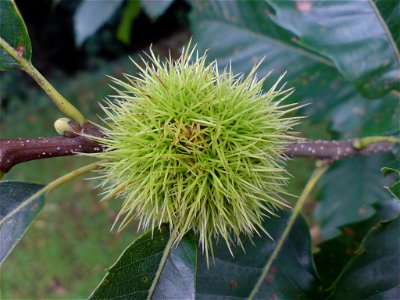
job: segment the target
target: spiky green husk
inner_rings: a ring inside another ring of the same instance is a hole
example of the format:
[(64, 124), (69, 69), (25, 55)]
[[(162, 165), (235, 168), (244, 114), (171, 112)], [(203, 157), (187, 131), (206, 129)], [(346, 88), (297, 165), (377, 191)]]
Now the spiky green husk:
[(204, 251), (212, 250), (212, 239), (222, 237), (229, 246), (233, 242), (240, 243), (240, 235), (250, 236), (259, 230), (265, 231), (261, 224), (264, 216), (274, 214), (275, 209), (287, 205), (279, 196), (284, 190), (287, 175), (285, 170), (283, 153), (285, 146), (293, 137), (289, 132), (298, 119), (284, 117), (288, 111), (295, 109), (295, 105), (281, 105), (282, 100), (290, 94), (289, 90), (277, 89), (278, 82), (268, 92), (262, 93), (263, 80), (257, 80), (254, 75), (257, 67), (246, 77), (234, 76), (230, 69), (219, 74), (216, 61), (207, 65), (205, 56), (198, 57), (193, 50), (185, 50), (177, 61), (170, 59), (163, 63), (151, 52), (144, 67), (137, 66), (141, 72), (138, 76), (125, 75), (126, 81), (113, 79), (118, 94), (107, 100), (103, 108), (107, 116), (104, 121), (107, 125), (101, 128), (107, 137), (98, 140), (106, 146), (106, 151), (95, 155), (103, 160), (100, 178), (107, 198), (117, 196), (125, 200), (118, 217), (121, 229), (133, 218), (140, 219), (140, 227), (159, 226), (165, 221), (176, 234), (177, 243), (189, 229), (198, 233)]

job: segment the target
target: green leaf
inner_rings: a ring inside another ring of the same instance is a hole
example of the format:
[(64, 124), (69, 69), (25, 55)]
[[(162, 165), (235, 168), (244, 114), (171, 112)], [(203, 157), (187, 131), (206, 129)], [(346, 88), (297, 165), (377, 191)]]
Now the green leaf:
[(362, 93), (368, 97), (380, 97), (393, 90), (400, 90), (399, 79), (400, 57), (398, 48), (379, 11), (373, 1), (362, 1), (344, 0), (339, 2), (335, 1), (324, 1), (318, 0), (313, 2), (266, 0), (273, 10), (270, 18), (277, 25), (291, 33), (295, 37), (295, 43), (306, 49), (325, 57), (332, 61), (345, 79), (353, 81)]
[(142, 0), (140, 1), (142, 5), (144, 10), (148, 16), (154, 20), (158, 18), (164, 14), (166, 10), (170, 7), (174, 0)]
[(44, 187), (42, 185), (31, 183), (11, 181), (0, 181), (0, 263), (2, 263), (19, 241), (37, 215), (41, 210), (44, 204), (45, 199), (44, 195), (39, 196), (26, 206), (22, 208), (21, 207), (30, 197)]
[[(272, 217), (265, 220), (264, 225), (274, 240), (264, 235), (254, 237), (253, 242), (246, 240), (244, 244), (244, 251), (238, 247), (233, 250), (234, 258), (230, 253), (224, 242), (220, 241), (214, 249), (215, 259), (215, 265), (211, 261), (208, 269), (204, 255), (199, 255), (196, 285), (196, 299), (245, 299), (249, 296), (259, 277), (265, 264), (268, 260), (285, 228), (291, 212), (280, 212), (281, 217)], [(319, 296), (319, 281), (314, 269), (311, 254), (311, 244), (308, 226), (301, 216), (296, 221), (291, 232), (275, 262), (271, 268), (271, 272), (266, 276), (265, 281), (256, 297), (262, 299), (311, 299)]]
[(400, 216), (393, 220), (382, 224), (372, 230), (364, 240), (355, 257), (346, 267), (343, 273), (334, 286), (336, 292), (333, 295), (332, 299), (398, 299), (400, 290), (399, 286), (400, 278), (400, 265), (398, 260), (400, 256), (400, 246), (398, 238), (400, 235)]
[(334, 131), (342, 133), (341, 137), (343, 138), (362, 137), (376, 135), (383, 135), (394, 134), (400, 130), (399, 124), (400, 112), (399, 99), (397, 95), (391, 93), (381, 99), (372, 101), (366, 101), (358, 97), (354, 97), (350, 96), (347, 101), (346, 101), (332, 109), (328, 115), (332, 121), (332, 125), (331, 127)]
[[(159, 270), (163, 255), (170, 237), (168, 226), (162, 225), (161, 230), (155, 229), (153, 234), (151, 230), (142, 235), (137, 239), (125, 250), (117, 261), (111, 268), (107, 270), (107, 274), (99, 285), (90, 296), (90, 299), (147, 299), (151, 287), (156, 274)], [(196, 242), (192, 236), (188, 233), (180, 242), (177, 246), (173, 246), (162, 269), (152, 297), (156, 299), (193, 299), (195, 291), (195, 274), (197, 255)]]
[(375, 0), (374, 2), (387, 26), (393, 39), (393, 40), (397, 47), (397, 49), (400, 49), (400, 2), (396, 0)]
[(332, 238), (340, 234), (339, 228), (347, 224), (355, 223), (370, 218), (374, 213), (373, 204), (384, 201), (390, 198), (383, 186), (387, 185), (389, 181), (382, 177), (379, 171), (382, 165), (389, 159), (390, 155), (374, 155), (366, 157), (359, 156), (335, 163), (321, 180), (321, 198), (315, 210), (315, 218), (320, 226), (320, 231), (322, 239), (327, 239)]
[[(234, 73), (247, 72), (264, 57), (265, 59), (258, 72), (260, 78), (272, 70), (275, 70), (266, 82), (266, 86), (270, 86), (280, 74), (287, 71), (285, 78), (288, 82), (287, 86), (295, 87), (295, 92), (290, 98), (295, 102), (303, 101), (311, 104), (305, 110), (305, 115), (310, 115), (310, 119), (315, 122), (330, 121), (332, 125), (332, 129), (339, 133), (339, 137), (346, 138), (358, 136), (379, 135), (395, 132), (399, 130), (398, 117), (400, 112), (397, 96), (392, 94), (371, 101), (360, 95), (354, 83), (345, 79), (332, 61), (323, 55), (305, 47), (299, 43), (296, 36), (280, 26), (273, 20), (274, 14), (273, 9), (264, 1), (193, 1), (193, 7), (190, 20), (194, 38), (201, 50), (209, 49), (208, 54), (209, 60), (217, 59), (221, 69), (231, 62)], [(307, 13), (301, 21), (305, 22), (311, 16)], [(354, 36), (355, 41), (361, 37)], [(339, 7), (341, 2), (335, 2)]]
[(129, 44), (131, 40), (131, 36), (132, 24), (133, 21), (140, 12), (140, 4), (141, 3), (136, 0), (129, 0), (131, 1), (127, 1), (127, 3), (124, 9), (122, 18), (117, 30), (117, 38), (121, 41), (126, 44)]
[(264, 75), (271, 70), (275, 70), (268, 82), (273, 84), (282, 72), (287, 71), (286, 80), (293, 81), (304, 80), (303, 85), (309, 83), (312, 78), (311, 74), (318, 75), (322, 72), (328, 73), (330, 82), (339, 74), (335, 72), (333, 63), (327, 59), (310, 51), (307, 51), (292, 41), (292, 36), (273, 23), (269, 17), (271, 13), (269, 6), (263, 1), (240, 1), (236, 2), (224, 1), (215, 1), (205, 2), (193, 1), (193, 7), (191, 17), (191, 23), (195, 39), (202, 50), (209, 49), (208, 54), (209, 60), (218, 59), (218, 63), (222, 68), (231, 63), (235, 73), (244, 72), (249, 72), (256, 63), (265, 57), (265, 63), (260, 66), (258, 73)]
[(85, 40), (97, 32), (114, 14), (121, 5), (124, 0), (102, 1), (98, 1), (84, 0), (79, 6), (77, 10), (74, 15), (73, 20), (75, 35), (75, 41), (78, 46), (82, 45)]
[[(32, 48), (29, 36), (24, 22), (13, 0), (2, 0), (0, 3), (0, 37), (12, 46), (21, 55), (29, 61), (31, 60)], [(4, 70), (19, 69), (20, 67), (18, 63), (4, 50), (0, 46), (0, 70)]]
[(361, 244), (362, 240), (371, 228), (384, 221), (394, 220), (400, 213), (400, 204), (395, 200), (393, 199), (378, 203), (373, 206), (376, 213), (368, 219), (360, 222), (346, 225), (340, 228), (341, 234), (333, 238), (318, 244), (318, 250), (314, 256), (316, 268), (323, 284), (326, 288), (332, 285), (346, 265), (354, 256), (354, 254)]

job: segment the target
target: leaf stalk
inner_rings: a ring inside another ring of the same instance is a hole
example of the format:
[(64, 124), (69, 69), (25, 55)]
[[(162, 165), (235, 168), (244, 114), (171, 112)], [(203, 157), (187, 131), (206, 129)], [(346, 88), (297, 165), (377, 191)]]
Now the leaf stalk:
[(260, 288), (265, 278), (270, 270), (273, 263), (277, 257), (293, 226), (295, 221), (299, 214), (305, 202), (308, 198), (311, 192), (316, 185), (318, 181), (321, 177), (326, 171), (330, 165), (322, 161), (317, 161), (316, 168), (312, 174), (295, 206), (284, 231), (275, 248), (263, 269), (261, 274), (248, 299), (253, 300)]
[(78, 109), (74, 107), (71, 103), (60, 94), (33, 65), (22, 56), (19, 55), (15, 49), (2, 38), (0, 36), (0, 46), (11, 56), (19, 63), (22, 69), (35, 80), (38, 85), (42, 88), (61, 112), (66, 116), (80, 124), (82, 126), (86, 123), (86, 119)]

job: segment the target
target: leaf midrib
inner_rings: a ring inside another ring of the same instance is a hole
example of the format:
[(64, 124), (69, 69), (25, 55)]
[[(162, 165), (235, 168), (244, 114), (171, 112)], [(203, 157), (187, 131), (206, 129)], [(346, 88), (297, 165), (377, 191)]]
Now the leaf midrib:
[(162, 272), (171, 253), (173, 243), (174, 243), (176, 234), (175, 236), (176, 231), (174, 231), (170, 236), (168, 241), (163, 252), (163, 255), (160, 262), (154, 279), (153, 280), (152, 284), (148, 292), (147, 298), (148, 300), (152, 299), (153, 296), (161, 276)]

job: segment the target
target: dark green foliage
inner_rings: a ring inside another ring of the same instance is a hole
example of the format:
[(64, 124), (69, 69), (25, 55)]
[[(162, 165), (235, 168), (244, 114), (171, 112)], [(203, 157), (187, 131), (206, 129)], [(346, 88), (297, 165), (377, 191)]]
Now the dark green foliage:
[(372, 216), (362, 221), (340, 227), (340, 234), (319, 244), (314, 256), (316, 267), (321, 278), (323, 284), (325, 288), (329, 288), (339, 275), (349, 261), (353, 258), (363, 239), (370, 229), (383, 221), (388, 221), (397, 217), (400, 213), (400, 204), (395, 200), (380, 201), (372, 206), (376, 213)]
[(393, 37), (381, 21), (381, 17), (379, 12), (372, 1), (355, 1), (351, 0), (339, 1), (290, 1), (266, 0), (273, 11), (269, 19), (274, 23), (291, 34), (293, 44), (309, 53), (314, 53), (329, 60), (342, 75), (346, 79), (352, 81), (360, 92), (368, 98), (383, 96), (394, 89), (400, 90), (398, 83), (399, 55), (397, 47), (393, 42)]
[(398, 238), (400, 235), (400, 219), (398, 216), (395, 220), (381, 224), (375, 228), (367, 235), (354, 257), (346, 267), (334, 287), (337, 291), (331, 299), (397, 299), (400, 294), (400, 288), (399, 284), (400, 278), (399, 266), (400, 246)]
[[(29, 61), (31, 58), (32, 52), (32, 48), (29, 36), (26, 27), (22, 18), (17, 8), (12, 0), (2, 0), (0, 3), (0, 37), (8, 43), (14, 48)], [(19, 64), (4, 50), (0, 46), (0, 70), (7, 70), (16, 69), (20, 68)]]
[[(43, 194), (33, 199), (29, 198), (44, 187), (42, 185), (31, 183), (11, 181), (0, 181), (0, 253), (0, 263), (2, 263), (19, 241), (43, 207), (45, 198)], [(20, 207), (26, 203), (26, 207)], [(33, 200), (28, 203), (26, 201), (28, 200)]]
[[(155, 229), (147, 232), (134, 241), (122, 254), (118, 260), (111, 268), (107, 270), (107, 274), (100, 284), (89, 298), (94, 299), (147, 299), (149, 291), (156, 274), (159, 270), (162, 257), (169, 239), (170, 233), (167, 226), (162, 226), (161, 230)], [(193, 298), (195, 289), (194, 285), (197, 255), (196, 250), (196, 243), (192, 236), (185, 236), (177, 247), (173, 246), (171, 251), (163, 268), (157, 285), (152, 295), (156, 299), (175, 299), (180, 298), (189, 299)]]
[[(374, 155), (366, 157), (361, 156), (338, 162), (333, 165), (321, 181), (321, 188), (322, 190), (321, 199), (315, 210), (315, 218), (320, 227), (321, 236), (324, 240), (335, 237), (340, 233), (339, 228), (347, 224), (359, 222), (367, 219), (374, 214), (374, 209), (372, 206), (377, 203), (382, 203), (390, 198), (390, 195), (385, 191), (384, 186), (390, 182), (389, 178), (384, 178), (381, 174), (380, 169), (383, 164), (390, 159), (390, 155)], [(351, 182), (348, 181), (351, 176)]]
[[(221, 69), (231, 62), (235, 72), (248, 72), (256, 61), (266, 58), (259, 70), (260, 75), (266, 74), (269, 70), (274, 70), (271, 80), (285, 71), (288, 84), (297, 90), (291, 99), (311, 103), (304, 112), (315, 122), (329, 121), (331, 129), (341, 138), (392, 133), (399, 130), (399, 117), (398, 96), (391, 91), (399, 88), (398, 70), (399, 66), (398, 49), (391, 43), (378, 11), (374, 9), (372, 2), (335, 1), (219, 1), (193, 1), (194, 8), (191, 15), (191, 22), (195, 40), (201, 49), (209, 49), (208, 54), (209, 59), (218, 59)], [(358, 63), (356, 68), (351, 65), (362, 58), (364, 63)], [(359, 22), (369, 22), (366, 30)], [(368, 17), (359, 11), (368, 12)], [(339, 21), (346, 20), (346, 26)], [(382, 85), (383, 80), (387, 82), (387, 86)], [(327, 31), (328, 25), (333, 27)], [(337, 45), (341, 45), (339, 51)]]
[[(244, 244), (244, 251), (239, 247), (234, 248), (234, 257), (222, 242), (215, 248), (215, 262), (208, 270), (205, 257), (199, 254), (196, 288), (197, 299), (224, 299), (228, 298), (245, 299), (249, 296), (264, 266), (275, 247), (286, 225), (291, 212), (283, 212), (280, 217), (268, 218), (264, 223), (265, 228), (269, 231), (274, 241), (263, 235), (255, 237), (251, 242), (248, 238)], [(294, 226), (276, 261), (273, 265), (258, 293), (256, 298), (265, 299), (308, 299), (320, 296), (319, 285), (319, 280), (314, 269), (311, 253), (311, 242), (308, 227), (303, 218), (299, 217)]]
[(386, 25), (389, 31), (387, 36), (391, 35), (392, 38), (398, 50), (400, 47), (400, 17), (399, 19), (400, 13), (400, 2), (396, 0), (375, 0), (374, 3), (378, 10), (377, 17), (379, 12)]
[(394, 160), (390, 162), (386, 165), (386, 166), (382, 168), (382, 173), (383, 171), (384, 176), (391, 175), (395, 176), (395, 182), (389, 186), (385, 187), (391, 193), (393, 197), (400, 201), (400, 163), (398, 160)]

